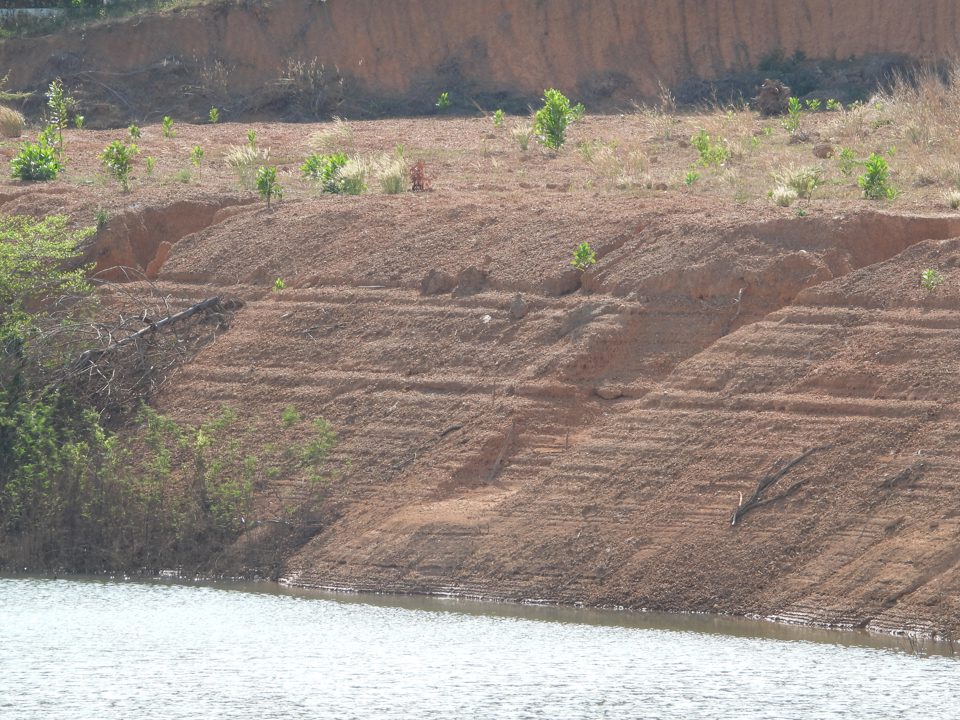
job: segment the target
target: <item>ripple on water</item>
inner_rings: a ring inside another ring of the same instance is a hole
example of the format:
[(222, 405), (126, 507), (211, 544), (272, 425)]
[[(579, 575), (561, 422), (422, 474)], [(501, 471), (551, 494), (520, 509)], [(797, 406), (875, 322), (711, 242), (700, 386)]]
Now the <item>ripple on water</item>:
[(202, 718), (383, 718), (562, 718), (568, 720), (603, 718), (955, 718), (960, 700), (960, 662), (950, 657), (922, 657), (886, 649), (670, 629), (544, 621), (493, 608), (486, 614), (432, 610), (317, 597), (307, 598), (175, 584), (0, 578), (0, 715), (4, 720), (67, 718), (140, 718), (170, 720)]

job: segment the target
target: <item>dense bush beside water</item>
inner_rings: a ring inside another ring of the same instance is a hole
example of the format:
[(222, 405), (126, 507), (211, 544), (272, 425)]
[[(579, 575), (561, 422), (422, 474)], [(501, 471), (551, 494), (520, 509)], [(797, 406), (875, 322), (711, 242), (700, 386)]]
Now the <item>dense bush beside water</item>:
[[(326, 466), (336, 438), (328, 422), (303, 420), (293, 407), (272, 422), (282, 441), (271, 445), (261, 442), (263, 421), (240, 417), (229, 408), (198, 426), (175, 422), (143, 405), (119, 422), (85, 391), (75, 361), (88, 346), (84, 334), (98, 313), (97, 299), (85, 277), (86, 268), (75, 266), (78, 247), (94, 230), (70, 231), (66, 217), (30, 218), (0, 216), (0, 458), (0, 567), (84, 571), (115, 569), (155, 569), (183, 564), (201, 568), (244, 531), (266, 525), (286, 539), (316, 526), (330, 473)], [(256, 508), (254, 494), (282, 476), (287, 492), (276, 491)]]

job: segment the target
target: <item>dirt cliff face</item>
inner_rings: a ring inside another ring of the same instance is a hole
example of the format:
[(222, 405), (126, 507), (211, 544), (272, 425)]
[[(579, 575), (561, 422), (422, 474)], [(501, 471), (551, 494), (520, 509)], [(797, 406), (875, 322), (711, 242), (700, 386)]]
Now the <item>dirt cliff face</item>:
[(235, 113), (264, 112), (283, 100), (281, 89), (275, 86), (287, 59), (318, 60), (328, 68), (338, 67), (347, 81), (343, 111), (399, 109), (428, 112), (439, 91), (447, 90), (464, 109), (472, 108), (469, 97), (489, 103), (513, 101), (518, 107), (538, 96), (545, 87), (557, 87), (597, 107), (655, 95), (660, 81), (669, 87), (693, 78), (710, 79), (728, 72), (750, 68), (775, 51), (804, 53), (808, 58), (841, 60), (876, 54), (899, 54), (923, 60), (953, 57), (960, 46), (960, 7), (950, 0), (893, 3), (882, 0), (651, 0), (645, 3), (628, 0), (488, 0), (412, 0), (404, 3), (373, 0), (289, 0), (269, 5), (220, 3), (197, 9), (147, 15), (48, 37), (4, 41), (0, 46), (0, 67), (10, 69), (12, 86), (38, 88), (59, 75), (88, 96), (88, 116), (102, 124), (175, 111), (199, 114), (215, 103)]

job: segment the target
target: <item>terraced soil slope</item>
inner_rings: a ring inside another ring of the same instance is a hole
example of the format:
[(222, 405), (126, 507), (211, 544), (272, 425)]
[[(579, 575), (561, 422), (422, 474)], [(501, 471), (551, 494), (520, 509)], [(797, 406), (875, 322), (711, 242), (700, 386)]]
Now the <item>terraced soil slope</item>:
[[(956, 289), (929, 295), (915, 284), (919, 267), (955, 268), (960, 259), (960, 220), (863, 213), (742, 223), (712, 204), (615, 200), (505, 200), (495, 212), (439, 195), (408, 202), (391, 198), (329, 204), (309, 203), (267, 220), (252, 210), (181, 241), (159, 273), (173, 291), (197, 296), (235, 285), (249, 300), (232, 330), (188, 367), (160, 401), (169, 412), (207, 413), (221, 402), (254, 406), (273, 416), (287, 403), (319, 412), (334, 423), (353, 467), (334, 489), (335, 520), (286, 562), (284, 579), (302, 585), (740, 613), (846, 626), (955, 633), (960, 612), (960, 491), (957, 480), (954, 356), (960, 347)], [(578, 288), (558, 238), (585, 234), (600, 248), (600, 261)], [(767, 491), (760, 505), (731, 526), (731, 515), (764, 475), (816, 447)], [(248, 287), (284, 272), (292, 286), (280, 296)], [(557, 238), (538, 232), (548, 215)]]
[[(429, 158), (434, 192), (344, 197), (317, 194), (296, 180), (296, 161), (313, 127), (256, 126), (281, 166), (288, 199), (270, 211), (235, 187), (221, 156), (245, 127), (182, 127), (173, 141), (147, 127), (142, 144), (159, 162), (152, 178), (138, 171), (128, 195), (90, 176), (109, 134), (70, 131), (68, 179), (46, 186), (3, 184), (0, 212), (69, 213), (80, 223), (103, 204), (110, 217), (90, 255), (102, 270), (120, 263), (132, 267), (117, 280), (146, 274), (173, 307), (216, 294), (245, 302), (228, 329), (169, 381), (155, 400), (161, 410), (183, 420), (206, 421), (225, 403), (257, 419), (261, 440), (270, 440), (285, 406), (329, 419), (339, 436), (335, 462), (344, 471), (331, 483), (322, 523), (280, 562), (283, 580), (300, 585), (761, 615), (804, 622), (945, 634), (960, 634), (960, 507), (956, 357), (960, 346), (960, 218), (919, 189), (887, 206), (843, 199), (810, 201), (802, 218), (762, 197), (740, 202), (696, 188), (604, 190), (576, 151), (555, 155), (504, 149), (480, 121), (357, 123), (351, 141), (365, 154), (405, 141), (408, 153)], [(210, 159), (201, 183), (185, 184), (166, 179), (201, 141)], [(281, 476), (259, 490), (260, 512), (301, 489)], [(569, 265), (572, 248), (584, 240), (597, 249), (598, 265), (581, 275)], [(674, 141), (652, 165), (689, 164), (691, 151)], [(589, 119), (577, 132), (623, 131), (627, 119)], [(918, 286), (919, 272), (935, 266), (946, 282), (931, 293)], [(774, 479), (757, 504), (731, 524), (765, 476)], [(263, 539), (254, 531), (240, 542), (247, 550)], [(280, 294), (270, 289), (278, 276), (288, 285)]]

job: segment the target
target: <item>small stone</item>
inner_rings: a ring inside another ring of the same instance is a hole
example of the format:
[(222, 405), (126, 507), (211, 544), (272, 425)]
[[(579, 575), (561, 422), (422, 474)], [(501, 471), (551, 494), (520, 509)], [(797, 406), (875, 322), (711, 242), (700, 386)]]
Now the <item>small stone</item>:
[(659, 182), (653, 185), (653, 189), (659, 191), (664, 191), (668, 190), (668, 186), (667, 184), (662, 182)]
[(509, 313), (511, 318), (515, 320), (523, 319), (529, 311), (529, 306), (523, 298), (521, 294), (517, 293), (513, 298), (510, 305)]
[(456, 279), (448, 273), (435, 269), (433, 269), (426, 274), (421, 282), (420, 292), (424, 295), (429, 295), (442, 293), (452, 291), (456, 284)]
[(832, 157), (834, 154), (834, 147), (829, 143), (817, 143), (812, 150), (814, 156), (821, 159), (826, 159)]
[(599, 386), (594, 389), (594, 393), (601, 398), (607, 400), (613, 400), (623, 396), (623, 390), (621, 387), (613, 385), (605, 385), (603, 386)]
[(474, 266), (470, 266), (459, 273), (456, 279), (456, 296), (465, 296), (480, 292), (487, 287), (487, 272)]

